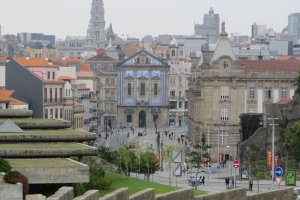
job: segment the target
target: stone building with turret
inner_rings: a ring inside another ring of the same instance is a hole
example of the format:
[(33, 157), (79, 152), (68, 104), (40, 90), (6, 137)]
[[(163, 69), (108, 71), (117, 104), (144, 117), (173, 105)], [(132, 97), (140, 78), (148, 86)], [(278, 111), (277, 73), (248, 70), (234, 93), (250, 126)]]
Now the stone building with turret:
[(295, 89), (295, 78), (300, 70), (300, 61), (296, 60), (259, 60), (255, 61), (249, 60), (245, 61), (237, 60), (235, 57), (229, 42), (228, 35), (225, 31), (225, 24), (223, 21), (222, 26), (222, 31), (219, 36), (214, 53), (203, 47), (203, 60), (202, 64), (196, 56), (192, 57), (192, 64), (191, 75), (189, 78), (189, 88), (187, 92), (189, 104), (188, 123), (188, 133), (192, 140), (193, 145), (198, 144), (203, 133), (210, 142), (211, 147), (210, 152), (213, 160), (217, 160), (218, 156), (228, 159), (236, 157), (237, 147), (240, 140), (239, 128), (240, 116), (241, 113), (262, 113), (267, 103), (271, 102), (275, 103), (286, 98), (293, 98)]

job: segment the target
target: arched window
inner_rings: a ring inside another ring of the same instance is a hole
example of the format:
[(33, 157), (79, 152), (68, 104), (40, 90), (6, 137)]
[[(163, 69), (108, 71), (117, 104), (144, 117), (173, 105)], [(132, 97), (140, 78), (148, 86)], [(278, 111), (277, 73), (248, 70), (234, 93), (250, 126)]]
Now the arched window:
[(174, 58), (176, 52), (175, 52), (174, 48), (171, 52), (171, 54)]

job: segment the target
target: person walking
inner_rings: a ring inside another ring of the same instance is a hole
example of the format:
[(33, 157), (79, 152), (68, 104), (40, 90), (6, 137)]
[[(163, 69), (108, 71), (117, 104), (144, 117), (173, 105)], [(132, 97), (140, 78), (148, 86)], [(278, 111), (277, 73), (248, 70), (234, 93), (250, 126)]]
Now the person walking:
[(205, 184), (205, 176), (202, 177), (202, 183), (204, 187)]
[(199, 181), (199, 185), (201, 185), (202, 181), (202, 176), (200, 176)]
[(252, 179), (250, 179), (249, 184), (249, 190), (252, 191), (253, 189), (253, 183)]
[(229, 189), (229, 178), (225, 178), (226, 189)]

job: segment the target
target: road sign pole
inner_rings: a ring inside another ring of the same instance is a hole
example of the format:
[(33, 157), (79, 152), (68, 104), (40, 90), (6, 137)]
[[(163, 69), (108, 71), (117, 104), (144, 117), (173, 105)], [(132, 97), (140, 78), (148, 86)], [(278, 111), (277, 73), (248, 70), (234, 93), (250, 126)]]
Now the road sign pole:
[(234, 168), (234, 190), (236, 187), (236, 168)]

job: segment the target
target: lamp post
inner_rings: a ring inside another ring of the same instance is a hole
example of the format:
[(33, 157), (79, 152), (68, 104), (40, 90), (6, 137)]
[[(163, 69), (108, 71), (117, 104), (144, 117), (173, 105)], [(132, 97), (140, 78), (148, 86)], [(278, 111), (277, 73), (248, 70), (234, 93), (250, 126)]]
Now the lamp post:
[(274, 191), (274, 171), (275, 165), (274, 160), (275, 162), (274, 158), (275, 160), (275, 125), (279, 125), (277, 124), (275, 124), (275, 120), (278, 120), (278, 118), (268, 118), (268, 120), (272, 120), (272, 124), (269, 125), (272, 125), (272, 188)]

